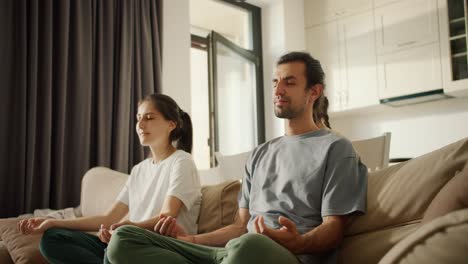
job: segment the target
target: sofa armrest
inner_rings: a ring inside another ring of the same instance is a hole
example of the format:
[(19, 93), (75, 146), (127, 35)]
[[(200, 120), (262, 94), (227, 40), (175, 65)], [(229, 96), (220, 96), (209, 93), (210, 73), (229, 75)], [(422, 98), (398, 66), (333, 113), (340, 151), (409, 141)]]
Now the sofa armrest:
[(82, 180), (81, 193), (81, 199), (80, 203), (83, 216), (89, 216), (101, 214), (107, 211), (115, 202), (118, 195), (128, 179), (128, 175), (123, 173), (119, 172), (103, 167), (95, 167), (86, 172)]

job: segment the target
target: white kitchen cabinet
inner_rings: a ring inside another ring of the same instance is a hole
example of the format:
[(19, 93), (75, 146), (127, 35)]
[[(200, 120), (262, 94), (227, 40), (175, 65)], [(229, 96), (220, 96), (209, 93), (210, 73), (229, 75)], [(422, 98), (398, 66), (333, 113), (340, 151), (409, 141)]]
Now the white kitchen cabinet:
[[(347, 1), (331, 0), (325, 5), (323, 1), (306, 1), (306, 12), (318, 2), (322, 4), (322, 10), (334, 10), (334, 21), (306, 28), (307, 49), (322, 62), (327, 78), (326, 94), (330, 98), (330, 112), (338, 112), (375, 105), (382, 101), (394, 100), (398, 98), (411, 98), (414, 94), (422, 95), (437, 93), (443, 90), (450, 95), (468, 95), (468, 67), (467, 0), (374, 0), (375, 8), (365, 12), (360, 11), (351, 15), (338, 16), (340, 10), (352, 10)], [(447, 2), (454, 5), (451, 12)]]
[(442, 89), (442, 75), (438, 18), (438, 0), (401, 0), (375, 9), (378, 78), (379, 98), (385, 99), (410, 95)]
[(341, 110), (341, 98), (340, 94), (342, 94), (343, 80), (339, 51), (339, 43), (338, 26), (336, 22), (332, 22), (326, 24), (309, 28), (306, 31), (306, 47), (312, 56), (320, 61), (326, 76), (325, 81), (326, 85), (325, 92), (329, 100), (329, 112), (335, 112)]
[(382, 55), (435, 42), (439, 40), (438, 18), (437, 5), (437, 0), (403, 0), (375, 9), (376, 36), (377, 50), (377, 54)]
[(448, 1), (444, 0), (438, 0), (439, 12), (439, 22), (442, 65), (443, 87), (445, 93), (454, 96), (468, 96), (468, 66), (467, 43), (467, 5), (465, 0), (452, 0)]
[(341, 19), (336, 22), (332, 22), (307, 29), (306, 33), (307, 37), (307, 50), (315, 57), (320, 60), (324, 69), (326, 76), (326, 86), (325, 93), (329, 99), (330, 103), (330, 112), (336, 112), (375, 105), (379, 103), (377, 91), (377, 74), (376, 63), (375, 42), (373, 26), (373, 15), (371, 11)]
[(413, 94), (442, 88), (442, 81), (439, 42), (432, 44), (384, 55), (377, 56), (378, 65), (379, 97), (383, 99)]
[(373, 21), (373, 12), (366, 12), (340, 20), (338, 21), (341, 39), (342, 60), (344, 64), (343, 71), (345, 79), (343, 82), (345, 92), (344, 109), (349, 109), (360, 108), (379, 104), (377, 74), (376, 60), (375, 39)]
[(304, 0), (305, 12), (305, 23), (306, 27), (310, 27), (316, 25), (322, 24), (328, 22), (347, 16), (366, 11), (371, 10), (373, 6), (372, 0)]

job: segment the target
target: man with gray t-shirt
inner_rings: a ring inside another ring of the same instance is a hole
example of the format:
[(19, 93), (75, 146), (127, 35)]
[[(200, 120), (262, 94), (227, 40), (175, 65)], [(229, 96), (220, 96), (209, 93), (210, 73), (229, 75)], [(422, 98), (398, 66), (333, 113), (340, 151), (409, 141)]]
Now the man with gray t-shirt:
[[(155, 228), (158, 233), (143, 233), (130, 227), (124, 227), (115, 231), (112, 238), (119, 242), (108, 247), (108, 256), (112, 263), (140, 262), (171, 263), (289, 263), (336, 263), (337, 249), (343, 238), (346, 220), (349, 215), (366, 213), (367, 169), (360, 161), (350, 142), (339, 135), (318, 127), (312, 117), (318, 101), (323, 99), (324, 74), (319, 62), (306, 53), (293, 52), (280, 57), (273, 82), (274, 87), (273, 96), (275, 116), (285, 119), (285, 135), (265, 143), (255, 148), (247, 161), (239, 201), (238, 216), (234, 224), (206, 234), (189, 235), (170, 217), (162, 218)], [(119, 253), (124, 247), (131, 247), (135, 252), (134, 256)]]

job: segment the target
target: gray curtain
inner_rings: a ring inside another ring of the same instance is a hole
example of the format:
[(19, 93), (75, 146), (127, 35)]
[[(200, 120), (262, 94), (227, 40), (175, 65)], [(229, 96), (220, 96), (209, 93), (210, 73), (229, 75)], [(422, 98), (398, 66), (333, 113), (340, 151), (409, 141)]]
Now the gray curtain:
[(104, 166), (128, 173), (131, 167), (143, 159), (144, 154), (135, 132), (135, 117), (138, 100), (147, 94), (160, 91), (161, 70), (160, 41), (160, 2), (156, 0), (123, 1), (113, 0), (0, 0), (0, 217), (14, 216), (38, 208), (61, 208), (79, 205), (81, 178), (90, 167)]

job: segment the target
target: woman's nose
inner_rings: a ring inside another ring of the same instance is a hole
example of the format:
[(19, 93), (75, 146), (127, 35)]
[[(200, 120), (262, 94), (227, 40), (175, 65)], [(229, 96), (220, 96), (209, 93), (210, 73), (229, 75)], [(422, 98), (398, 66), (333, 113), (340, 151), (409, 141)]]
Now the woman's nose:
[(140, 121), (137, 121), (137, 128), (141, 128), (140, 129), (144, 128), (144, 124), (143, 124), (142, 120), (138, 120)]

